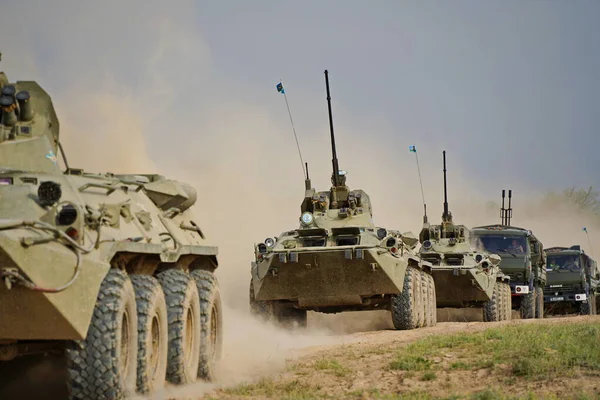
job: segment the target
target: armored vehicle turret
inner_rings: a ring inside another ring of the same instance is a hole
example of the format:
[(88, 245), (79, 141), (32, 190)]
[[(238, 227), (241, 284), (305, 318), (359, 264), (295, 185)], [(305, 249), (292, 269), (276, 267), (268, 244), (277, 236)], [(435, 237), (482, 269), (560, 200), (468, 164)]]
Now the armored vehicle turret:
[(421, 259), (415, 250), (418, 240), (413, 234), (385, 228), (374, 224), (370, 196), (363, 190), (350, 188), (346, 182), (346, 172), (339, 170), (335, 146), (327, 71), (325, 71), (333, 159), (332, 187), (327, 191), (316, 191), (312, 186), (307, 172), (299, 226), (254, 245), (254, 260), (251, 264), (250, 293), (250, 307), (253, 314), (287, 325), (306, 326), (308, 310), (324, 313), (366, 310), (390, 310), (395, 329), (410, 329), (435, 325), (434, 283), (430, 273), (431, 265)]
[(553, 247), (544, 249), (547, 261), (546, 269), (548, 281), (544, 289), (544, 301), (546, 305), (546, 312), (552, 314), (563, 312), (569, 313), (574, 311), (584, 315), (596, 315), (598, 304), (600, 300), (600, 274), (596, 261), (584, 252), (580, 245), (574, 245), (570, 247)]
[(469, 237), (469, 229), (463, 225), (455, 224), (451, 213), (448, 208), (447, 196), (446, 163), (446, 152), (443, 151), (444, 193), (444, 208), (440, 225), (430, 225), (425, 212), (423, 228), (419, 236), (421, 244), (419, 251), (422, 258), (432, 263), (432, 274), (435, 282), (436, 292), (436, 303), (438, 308), (449, 307), (453, 308), (482, 307), (484, 321), (497, 321), (511, 319), (511, 301), (509, 281), (509, 277), (500, 270), (499, 266), (501, 259), (498, 255), (473, 249)]
[(222, 313), (219, 286), (213, 271), (218, 267), (216, 246), (208, 244), (190, 208), (197, 201), (197, 193), (192, 186), (158, 175), (122, 175), (110, 173), (96, 174), (68, 167), (62, 172), (56, 157), (62, 149), (59, 140), (59, 121), (50, 96), (36, 81), (9, 82), (5, 74), (0, 72), (1, 110), (0, 141), (0, 363), (8, 363), (16, 357), (31, 357), (54, 352), (65, 355), (68, 372), (65, 389), (71, 399), (119, 399), (131, 396), (134, 392), (151, 393), (169, 382), (179, 384), (213, 378), (221, 350)]
[(544, 308), (544, 301), (543, 290), (547, 280), (547, 274), (545, 269), (546, 259), (543, 249), (543, 245), (531, 230), (509, 225), (512, 214), (511, 201), (512, 193), (510, 189), (508, 209), (504, 209), (505, 191), (502, 190), (502, 205), (501, 212), (502, 224), (480, 226), (472, 228), (471, 232), (475, 247), (500, 255), (502, 259), (500, 266), (503, 272), (510, 277), (510, 281), (513, 309), (520, 311), (521, 318), (525, 319), (532, 318), (543, 318)]

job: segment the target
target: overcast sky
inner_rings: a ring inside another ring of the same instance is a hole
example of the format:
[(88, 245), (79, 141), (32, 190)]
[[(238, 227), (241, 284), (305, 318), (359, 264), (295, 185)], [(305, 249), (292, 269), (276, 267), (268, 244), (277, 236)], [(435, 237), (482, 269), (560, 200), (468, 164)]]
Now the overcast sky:
[[(225, 254), (233, 248), (227, 237), (245, 249), (239, 268), (247, 269), (252, 252), (251, 242), (296, 226), (303, 190), (301, 170), (283, 96), (275, 90), (280, 77), (284, 81), (305, 161), (309, 162), (314, 184), (321, 190), (328, 190), (330, 173), (329, 131), (323, 70), (329, 70), (340, 167), (349, 171), (348, 184), (368, 191), (373, 199), (375, 218), (402, 230), (419, 231), (421, 200), (413, 154), (408, 152), (408, 145), (417, 145), (429, 207), (437, 219), (441, 212), (441, 150), (448, 150), (450, 204), (476, 196), (499, 201), (500, 188), (513, 188), (517, 193), (559, 190), (572, 185), (600, 187), (600, 78), (600, 2), (595, 0), (410, 1), (176, 1), (5, 1), (0, 5), (1, 66), (11, 81), (36, 79), (52, 94), (61, 122), (61, 135), (72, 165), (96, 171), (129, 172), (154, 171), (192, 182), (199, 189), (200, 219), (223, 245)], [(411, 211), (403, 220), (397, 213), (398, 207)]]

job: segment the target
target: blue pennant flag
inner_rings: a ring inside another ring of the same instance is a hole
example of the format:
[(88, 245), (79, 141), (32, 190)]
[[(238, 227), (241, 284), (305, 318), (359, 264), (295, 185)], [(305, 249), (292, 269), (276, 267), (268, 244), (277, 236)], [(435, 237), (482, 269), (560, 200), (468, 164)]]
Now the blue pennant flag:
[(416, 154), (416, 147), (415, 145), (411, 145), (410, 147), (409, 145), (409, 151), (411, 152), (415, 152)]
[(285, 94), (284, 87), (283, 89), (283, 85), (280, 81), (280, 83), (278, 83), (276, 87), (277, 87), (278, 92), (283, 93), (281, 94)]
[(587, 233), (587, 228), (585, 227), (583, 227), (582, 230), (583, 231)]

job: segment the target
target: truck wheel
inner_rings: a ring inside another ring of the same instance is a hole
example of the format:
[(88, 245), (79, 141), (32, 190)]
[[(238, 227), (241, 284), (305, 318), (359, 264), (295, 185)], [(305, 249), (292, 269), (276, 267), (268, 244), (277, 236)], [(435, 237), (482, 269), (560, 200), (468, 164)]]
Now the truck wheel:
[(488, 301), (484, 303), (483, 310), (483, 318), (484, 322), (490, 322), (499, 321), (501, 317), (501, 310), (502, 304), (501, 300), (502, 292), (500, 282), (495, 282), (492, 298)]
[(200, 360), (198, 376), (204, 380), (211, 381), (215, 380), (216, 367), (222, 356), (222, 346), (223, 340), (222, 333), (223, 327), (222, 304), (219, 284), (216, 277), (213, 273), (202, 270), (195, 270), (191, 274), (196, 283), (200, 300), (200, 306), (201, 318), (200, 322), (201, 328)]
[(591, 292), (586, 301), (581, 303), (581, 315), (595, 315), (595, 304), (596, 300), (595, 298), (596, 296), (592, 293)]
[(535, 286), (536, 300), (536, 307), (535, 318), (543, 319), (544, 317), (544, 304), (543, 289), (540, 284)]
[(411, 266), (407, 267), (404, 279), (403, 290), (400, 294), (391, 296), (391, 309), (392, 321), (396, 330), (410, 330), (418, 327), (418, 312), (417, 297), (421, 290), (417, 283), (421, 281), (416, 279), (415, 277), (420, 275), (419, 270)]
[(168, 346), (168, 321), (167, 310), (164, 293), (160, 284), (155, 277), (144, 275), (132, 275), (131, 279), (135, 291), (137, 308), (138, 324), (138, 347), (137, 370), (137, 388), (140, 393), (145, 394), (151, 393), (164, 386), (166, 377)]
[(127, 274), (120, 270), (110, 269), (100, 286), (95, 307), (87, 335), (85, 340), (70, 343), (66, 351), (68, 377), (67, 384), (69, 399), (87, 399), (91, 398), (124, 399), (134, 394), (136, 387), (136, 374), (138, 346), (137, 314), (134, 288)]
[(169, 331), (168, 338), (169, 342), (168, 351), (167, 380), (174, 384), (186, 384), (195, 382), (198, 374), (200, 355), (200, 323), (201, 317), (198, 291), (194, 280), (188, 274), (181, 270), (171, 269), (158, 274), (158, 279), (164, 290), (167, 306)]
[(530, 319), (535, 317), (535, 311), (536, 301), (535, 290), (533, 293), (529, 293), (523, 296), (522, 296), (520, 308), (521, 318), (524, 319)]

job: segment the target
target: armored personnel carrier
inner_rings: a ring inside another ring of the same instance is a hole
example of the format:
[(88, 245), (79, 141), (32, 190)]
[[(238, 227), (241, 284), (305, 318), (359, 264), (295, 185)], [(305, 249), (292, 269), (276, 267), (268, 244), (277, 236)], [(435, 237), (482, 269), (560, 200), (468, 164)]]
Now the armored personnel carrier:
[(600, 300), (600, 274), (596, 261), (584, 252), (580, 245), (574, 245), (568, 248), (564, 247), (554, 247), (545, 249), (547, 261), (547, 274), (548, 280), (544, 290), (544, 299), (546, 306), (546, 312), (550, 314), (575, 311), (585, 315), (596, 315), (598, 304)]
[(71, 399), (121, 399), (135, 392), (150, 393), (164, 385), (165, 381), (178, 384), (213, 378), (222, 347), (222, 313), (219, 286), (214, 272), (217, 267), (217, 247), (208, 244), (190, 208), (197, 200), (196, 191), (189, 185), (158, 175), (93, 174), (69, 167), (63, 152), (66, 171), (59, 167), (56, 156), (62, 149), (59, 142), (59, 122), (51, 98), (36, 81), (9, 82), (5, 74), (0, 73), (0, 254), (0, 363), (5, 364), (18, 357), (32, 357), (49, 353), (63, 354), (68, 368), (66, 387)]
[(509, 282), (509, 277), (500, 270), (499, 265), (502, 259), (498, 255), (472, 249), (469, 234), (469, 230), (466, 226), (454, 224), (452, 215), (448, 208), (446, 177), (446, 152), (443, 151), (444, 193), (444, 208), (441, 225), (429, 225), (425, 211), (423, 228), (420, 233), (419, 238), (421, 245), (419, 252), (422, 258), (432, 264), (432, 274), (435, 282), (436, 292), (436, 304), (438, 308), (449, 307), (453, 308), (482, 307), (484, 321), (498, 321), (511, 319), (511, 296)]
[(512, 214), (512, 209), (510, 204), (513, 191), (509, 190), (509, 202), (508, 209), (504, 209), (505, 191), (502, 192), (501, 224), (473, 227), (471, 231), (475, 247), (500, 255), (502, 259), (500, 267), (505, 274), (509, 275), (512, 299), (512, 308), (519, 311), (522, 319), (537, 318), (543, 318), (544, 310), (544, 302), (543, 289), (546, 284), (547, 276), (545, 267), (546, 259), (542, 243), (530, 230), (509, 225)]
[(275, 238), (267, 238), (264, 242), (255, 244), (254, 259), (252, 263), (249, 293), (250, 310), (253, 314), (286, 326), (306, 326), (308, 310), (324, 313), (367, 310), (389, 310), (396, 329), (404, 330), (435, 325), (435, 286), (430, 271), (432, 264), (422, 261), (415, 250), (418, 240), (413, 234), (385, 228), (374, 224), (372, 207), (369, 196), (365, 191), (347, 187), (345, 171), (339, 170), (332, 122), (328, 75), (325, 70), (333, 159), (332, 185), (329, 191), (315, 191), (307, 173), (305, 181), (305, 195), (301, 207), (300, 223), (297, 229), (287, 230)]

